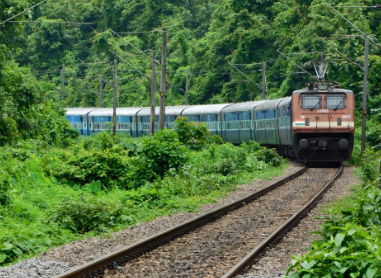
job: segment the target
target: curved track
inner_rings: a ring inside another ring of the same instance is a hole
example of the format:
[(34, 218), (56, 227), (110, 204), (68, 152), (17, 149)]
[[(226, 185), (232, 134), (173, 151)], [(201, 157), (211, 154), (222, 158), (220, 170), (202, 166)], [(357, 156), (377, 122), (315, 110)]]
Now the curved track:
[(308, 168), (304, 167), (299, 171), (248, 196), (240, 200), (203, 215), (153, 236), (136, 243), (132, 245), (117, 251), (85, 264), (56, 277), (57, 278), (68, 278), (91, 277), (103, 277), (106, 270), (120, 269), (120, 266), (166, 243), (187, 233), (215, 220), (228, 213), (244, 206), (271, 191), (293, 180), (306, 172)]
[(341, 175), (343, 168), (344, 167), (340, 166), (336, 174), (331, 181), (326, 184), (314, 197), (297, 212), (289, 218), (281, 225), (270, 235), (258, 245), (242, 259), (220, 278), (231, 278), (235, 276), (241, 272), (256, 258), (272, 243), (278, 239), (294, 226), (296, 225), (298, 221), (306, 215), (318, 202), (322, 197), (327, 190), (331, 187), (336, 179)]

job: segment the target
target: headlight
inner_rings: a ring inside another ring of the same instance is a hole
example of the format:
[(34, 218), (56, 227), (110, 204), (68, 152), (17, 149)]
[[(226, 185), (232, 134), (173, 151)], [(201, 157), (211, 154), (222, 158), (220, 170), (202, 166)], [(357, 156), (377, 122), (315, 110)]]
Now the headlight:
[(301, 139), (299, 142), (299, 144), (300, 148), (304, 149), (308, 148), (309, 144), (309, 141), (305, 139)]

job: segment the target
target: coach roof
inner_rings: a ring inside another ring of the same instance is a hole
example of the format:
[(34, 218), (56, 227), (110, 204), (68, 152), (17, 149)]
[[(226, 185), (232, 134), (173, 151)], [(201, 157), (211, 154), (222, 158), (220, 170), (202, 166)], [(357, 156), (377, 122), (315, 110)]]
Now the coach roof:
[(212, 114), (217, 114), (221, 112), (223, 108), (224, 108), (230, 105), (231, 104), (213, 104), (211, 105), (199, 105), (188, 108), (183, 111), (182, 115), (186, 116), (187, 115), (193, 115)]
[(97, 108), (66, 108), (66, 115), (69, 116), (83, 116), (87, 115), (87, 114)]
[(262, 101), (251, 101), (253, 102), (248, 102), (232, 104), (223, 109), (223, 113), (230, 112), (245, 111), (249, 111), (253, 110), (256, 106), (264, 102)]
[[(183, 110), (192, 106), (167, 106), (165, 109), (165, 115), (168, 116), (177, 116), (181, 115), (181, 112), (185, 111)], [(143, 116), (147, 116), (151, 115), (151, 109), (150, 107), (146, 107), (139, 111), (138, 115), (139, 117)], [(155, 115), (159, 115), (160, 111), (159, 107), (156, 107), (155, 110)]]
[[(95, 117), (99, 117), (103, 116), (112, 117), (113, 115), (113, 108), (98, 108), (91, 112), (90, 112), (89, 116)], [(116, 111), (116, 115), (119, 116), (135, 116), (137, 112), (138, 112), (143, 109), (141, 108), (117, 108)]]

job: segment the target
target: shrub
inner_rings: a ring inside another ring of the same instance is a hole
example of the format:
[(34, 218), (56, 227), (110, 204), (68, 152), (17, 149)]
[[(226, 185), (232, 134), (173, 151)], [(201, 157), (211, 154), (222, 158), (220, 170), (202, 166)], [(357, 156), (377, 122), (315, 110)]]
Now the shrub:
[(100, 150), (85, 151), (81, 150), (74, 151), (71, 153), (55, 150), (54, 154), (47, 154), (43, 159), (43, 167), (47, 173), (60, 179), (69, 181), (83, 185), (90, 183), (93, 181), (100, 181), (104, 186), (109, 187), (116, 185), (127, 187), (128, 181), (126, 174), (128, 173), (131, 167), (128, 152), (115, 148), (102, 151)]
[(270, 149), (264, 148), (260, 150), (259, 150), (257, 154), (258, 161), (263, 161), (271, 166), (276, 167), (280, 165), (282, 161), (281, 157), (280, 157), (274, 149)]
[(180, 142), (177, 136), (177, 133), (171, 130), (164, 129), (164, 130), (159, 131), (152, 137), (148, 137), (144, 138), (142, 143), (139, 146), (137, 152), (138, 156), (134, 163), (135, 169), (134, 177), (135, 185), (140, 184), (148, 180), (152, 180), (158, 177), (163, 177), (168, 170), (172, 168), (177, 170), (184, 164), (185, 164), (188, 159), (186, 147)]
[(127, 215), (129, 213), (121, 206), (108, 204), (104, 202), (96, 197), (86, 197), (82, 196), (79, 200), (66, 200), (59, 204), (55, 210), (51, 214), (50, 221), (53, 222), (58, 223), (62, 228), (67, 229), (73, 232), (83, 234), (91, 231), (102, 232), (108, 231), (109, 229), (117, 226), (122, 221), (127, 218), (121, 216)]
[(188, 122), (188, 117), (178, 117), (175, 122), (173, 130), (177, 133), (179, 141), (184, 144), (188, 148), (194, 150), (199, 150), (203, 148), (207, 145), (207, 141), (214, 142), (212, 141), (220, 142), (219, 140), (217, 141), (216, 137), (210, 137), (209, 132), (204, 123), (200, 123)]
[(8, 191), (10, 187), (10, 177), (8, 173), (3, 169), (0, 168), (0, 205), (5, 205), (8, 201)]

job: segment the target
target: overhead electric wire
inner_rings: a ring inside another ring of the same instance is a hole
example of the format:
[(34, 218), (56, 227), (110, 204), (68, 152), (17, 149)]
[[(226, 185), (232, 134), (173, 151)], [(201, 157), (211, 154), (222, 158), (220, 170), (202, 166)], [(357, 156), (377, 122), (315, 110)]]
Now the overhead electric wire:
[(138, 69), (134, 66), (119, 55), (115, 52), (110, 49), (108, 49), (109, 51), (119, 58), (124, 62), (126, 63), (133, 68), (138, 72), (145, 77), (148, 77), (146, 78), (151, 79), (151, 77), (142, 72), (142, 71)]
[(381, 49), (381, 45), (378, 44), (375, 40), (370, 37), (364, 32), (362, 31), (349, 20), (340, 13), (334, 8), (326, 2), (323, 2), (327, 5), (337, 14), (347, 22), (354, 28), (359, 32), (365, 36), (368, 37), (371, 42), (379, 48)]
[(133, 31), (117, 32), (120, 34), (139, 34), (154, 33), (159, 33), (162, 31), (160, 30), (154, 30), (152, 31)]
[(40, 2), (25, 10), (24, 11), (17, 14), (0, 23), (0, 25), (2, 25), (9, 21), (10, 21), (15, 18), (19, 16), (36, 7), (48, 1), (49, 0), (44, 0)]
[(279, 50), (278, 48), (277, 52), (283, 56), (288, 60), (290, 61), (304, 72), (311, 76), (312, 77), (316, 79), (318, 77), (314, 76), (300, 66), (294, 61), (280, 51)]
[(258, 88), (262, 89), (262, 88), (259, 84), (254, 81), (244, 73), (231, 63), (229, 62), (228, 61), (229, 65), (230, 65), (234, 68), (246, 78), (256, 85)]
[(50, 24), (64, 24), (81, 25), (94, 25), (94, 23), (88, 22), (73, 22), (55, 21), (7, 21), (10, 23), (20, 23), (25, 24), (29, 23), (34, 24), (41, 24), (45, 23)]
[(135, 46), (131, 43), (126, 40), (117, 33), (111, 29), (109, 28), (110, 31), (117, 36), (127, 43), (136, 50), (144, 56), (150, 60), (154, 62), (158, 65), (160, 65), (160, 63), (156, 60), (154, 61), (151, 57), (146, 54), (141, 50)]
[(381, 5), (376, 5), (374, 6), (335, 6), (335, 8), (366, 8), (364, 9), (369, 8), (381, 9)]
[[(345, 59), (351, 63), (352, 63), (358, 67), (363, 70), (363, 67), (354, 61), (352, 60), (343, 53), (336, 48), (332, 46), (329, 46), (332, 48), (338, 53)], [(324, 38), (320, 37), (319, 36), (315, 34), (315, 36), (321, 40), (325, 43), (327, 44), (327, 43)]]
[[(89, 69), (90, 69), (91, 73), (92, 72), (97, 76), (99, 77), (97, 78), (101, 78), (101, 76), (94, 71), (91, 67), (79, 58), (77, 56), (77, 59)], [(103, 81), (105, 82), (111, 86), (112, 86), (112, 84), (106, 80)]]

